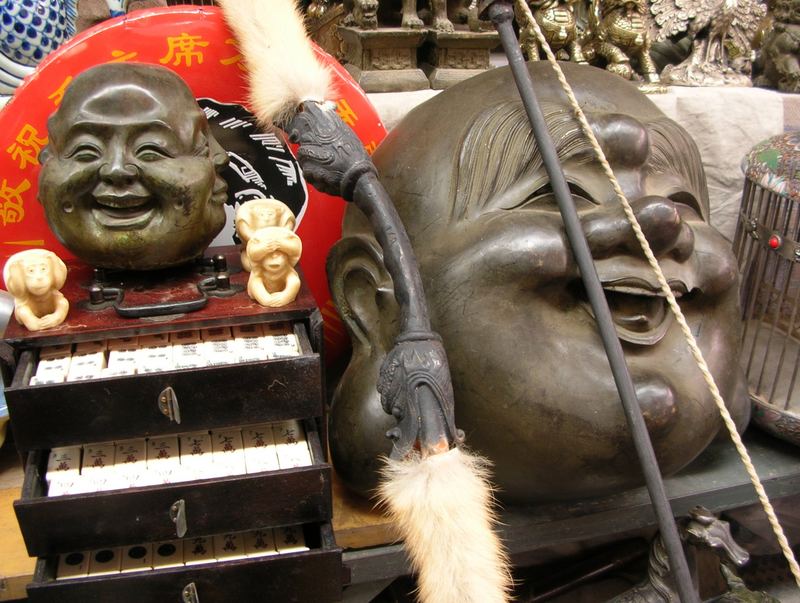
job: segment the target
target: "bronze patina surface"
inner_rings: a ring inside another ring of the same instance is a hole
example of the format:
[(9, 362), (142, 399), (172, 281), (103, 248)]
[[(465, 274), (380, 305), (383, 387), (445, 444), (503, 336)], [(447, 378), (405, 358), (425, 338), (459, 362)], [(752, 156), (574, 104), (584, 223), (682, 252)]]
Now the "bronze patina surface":
[(199, 256), (225, 224), (226, 184), (220, 173), (228, 161), (227, 154), (211, 134), (206, 118), (188, 87), (175, 73), (162, 67), (139, 64), (104, 64), (88, 70), (76, 77), (67, 90), (60, 107), (48, 120), (49, 145), (43, 150), (38, 192), (50, 227), (65, 246), (88, 264), (106, 268), (146, 270), (178, 265)]
[[(586, 497), (641, 485), (642, 477), (607, 360), (527, 120), (508, 70), (498, 69), (461, 83), (413, 110), (387, 137), (373, 158), (409, 234), (420, 267), (433, 327), (443, 338), (453, 378), (456, 420), (471, 445), (492, 460), (501, 496), (520, 501)], [(635, 87), (600, 69), (564, 64), (565, 71), (677, 296), (724, 397), (742, 426), (747, 422), (749, 409), (738, 361), (738, 276), (730, 245), (709, 223), (706, 183), (699, 154), (688, 133), (667, 118)], [(578, 209), (612, 312), (662, 471), (670, 474), (693, 460), (717, 434), (721, 423), (712, 400), (608, 182), (572, 116), (549, 65), (530, 64), (534, 82)], [(342, 239), (329, 256), (331, 291), (353, 339), (353, 356), (334, 397), (329, 444), (337, 471), (351, 487), (366, 493), (374, 486), (377, 457), (392, 449), (384, 434), (394, 420), (383, 412), (375, 386), (378, 370), (397, 332), (397, 308), (379, 248), (362, 213), (348, 206)]]

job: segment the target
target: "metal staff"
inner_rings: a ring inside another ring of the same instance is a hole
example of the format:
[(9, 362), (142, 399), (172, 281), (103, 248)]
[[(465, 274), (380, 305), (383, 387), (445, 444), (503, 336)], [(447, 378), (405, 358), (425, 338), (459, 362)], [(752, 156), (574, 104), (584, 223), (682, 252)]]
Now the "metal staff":
[(600, 280), (551, 137), (535, 94), (533, 83), (527, 68), (512, 25), (514, 14), (513, 8), (508, 0), (484, 0), (479, 3), (480, 18), (490, 18), (497, 30), (524, 107), (530, 121), (535, 139), (542, 156), (563, 221), (569, 242), (579, 268), (583, 284), (598, 324), (599, 330), (642, 469), (680, 597), (683, 603), (692, 603), (700, 601), (692, 582), (672, 512), (666, 494), (653, 448)]

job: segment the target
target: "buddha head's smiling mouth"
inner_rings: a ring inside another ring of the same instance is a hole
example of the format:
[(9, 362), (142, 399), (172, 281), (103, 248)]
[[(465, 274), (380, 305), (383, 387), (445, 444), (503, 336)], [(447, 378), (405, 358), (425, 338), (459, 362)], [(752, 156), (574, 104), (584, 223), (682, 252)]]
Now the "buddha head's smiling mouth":
[[(611, 281), (601, 281), (605, 296), (617, 334), (620, 340), (633, 344), (651, 346), (660, 342), (669, 330), (674, 318), (664, 294), (658, 286), (643, 279), (633, 276)], [(595, 319), (595, 314), (581, 282), (577, 281), (572, 285), (583, 309)], [(677, 299), (691, 293), (683, 282), (670, 280), (669, 284), (673, 294)]]
[(97, 187), (93, 194), (95, 203), (92, 209), (92, 213), (95, 220), (104, 227), (117, 230), (130, 230), (141, 229), (147, 226), (155, 216), (158, 205), (151, 195), (144, 187), (137, 183), (124, 190), (116, 190), (102, 184)]

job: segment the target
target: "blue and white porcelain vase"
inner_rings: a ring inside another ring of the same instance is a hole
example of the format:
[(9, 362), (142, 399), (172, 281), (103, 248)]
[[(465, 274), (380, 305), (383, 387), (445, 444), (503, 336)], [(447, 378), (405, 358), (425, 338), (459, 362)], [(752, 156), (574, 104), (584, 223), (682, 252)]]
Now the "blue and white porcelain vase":
[(31, 73), (37, 64), (50, 52), (74, 35), (77, 12), (77, 0), (0, 0), (0, 95), (10, 96), (21, 83), (23, 78)]

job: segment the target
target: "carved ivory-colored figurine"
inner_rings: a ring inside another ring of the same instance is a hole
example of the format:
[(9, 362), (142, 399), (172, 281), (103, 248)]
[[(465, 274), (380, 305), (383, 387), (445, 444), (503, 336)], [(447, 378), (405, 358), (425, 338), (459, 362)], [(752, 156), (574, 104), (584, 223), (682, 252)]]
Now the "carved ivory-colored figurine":
[(66, 281), (67, 269), (63, 261), (53, 252), (42, 249), (28, 249), (12, 255), (6, 262), (3, 273), (5, 286), (14, 299), (14, 315), (17, 321), (31, 331), (37, 331), (56, 327), (64, 321), (68, 313), (69, 303), (60, 290)]
[[(642, 484), (642, 476), (609, 366), (528, 121), (508, 69), (499, 68), (462, 82), (414, 109), (384, 140), (372, 158), (407, 230), (419, 265), (433, 328), (442, 337), (452, 375), (456, 416), (472, 447), (491, 460), (501, 496), (518, 501), (577, 498), (606, 494)], [(748, 421), (749, 407), (738, 358), (738, 275), (730, 244), (709, 223), (707, 187), (699, 153), (690, 136), (632, 85), (603, 70), (565, 63), (563, 68), (670, 282), (724, 397), (741, 427)], [(528, 65), (592, 251), (662, 472), (670, 475), (693, 460), (717, 434), (721, 424), (715, 404), (670, 312), (609, 183), (578, 126), (548, 63), (536, 62)], [(343, 239), (331, 249), (328, 264), (330, 289), (353, 341), (352, 359), (335, 392), (330, 423), (330, 447), (337, 472), (352, 489), (368, 494), (376, 484), (380, 456), (390, 454), (392, 444), (384, 437), (395, 421), (383, 411), (376, 387), (377, 374), (398, 330), (397, 305), (381, 252), (365, 216), (348, 204), (343, 225)]]
[(48, 223), (60, 241), (78, 257), (91, 265), (107, 268), (145, 270), (175, 266), (200, 256), (224, 225), (227, 186), (220, 173), (228, 161), (227, 153), (212, 136), (205, 116), (187, 85), (173, 71), (154, 65), (107, 63), (82, 72), (71, 82), (57, 111), (48, 120), (49, 145), (43, 150), (38, 192)]
[(250, 263), (247, 253), (247, 244), (257, 230), (272, 226), (282, 227), (290, 230), (294, 230), (296, 222), (294, 214), (286, 204), (273, 198), (255, 199), (244, 203), (236, 210), (235, 223), (236, 231), (242, 242), (241, 262), (244, 270), (251, 271)]
[(262, 306), (271, 307), (281, 307), (294, 301), (300, 289), (300, 279), (294, 268), (301, 256), (302, 246), (300, 238), (288, 228), (277, 226), (270, 226), (258, 230), (250, 237), (246, 248), (247, 258), (251, 268), (247, 290), (250, 297)]

